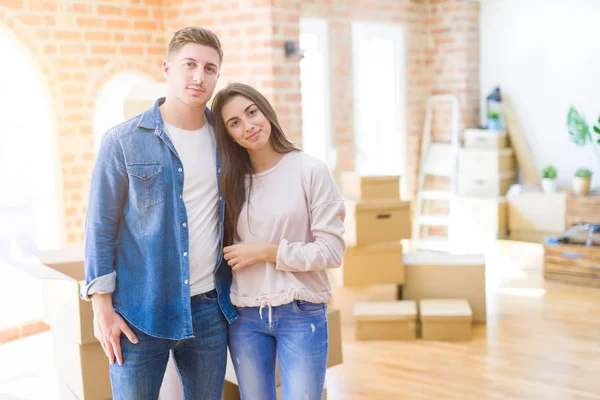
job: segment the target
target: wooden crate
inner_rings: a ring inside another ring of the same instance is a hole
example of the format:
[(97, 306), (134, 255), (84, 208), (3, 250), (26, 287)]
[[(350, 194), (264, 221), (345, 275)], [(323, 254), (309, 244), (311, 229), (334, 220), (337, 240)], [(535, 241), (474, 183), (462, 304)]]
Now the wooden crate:
[(567, 199), (566, 214), (566, 226), (568, 228), (581, 223), (600, 224), (600, 194), (596, 192), (581, 196), (569, 195)]
[(588, 286), (600, 287), (600, 246), (591, 246), (568, 244), (560, 244), (546, 243), (544, 246), (544, 275), (545, 279)]

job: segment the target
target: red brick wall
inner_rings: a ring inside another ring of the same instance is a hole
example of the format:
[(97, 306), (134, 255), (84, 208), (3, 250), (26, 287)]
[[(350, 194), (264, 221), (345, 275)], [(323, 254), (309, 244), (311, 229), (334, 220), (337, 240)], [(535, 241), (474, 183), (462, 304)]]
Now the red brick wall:
[[(427, 16), (425, 23), (427, 34), (427, 63), (430, 75), (430, 94), (441, 94), (450, 93), (456, 95), (459, 101), (461, 114), (459, 136), (466, 127), (476, 127), (478, 123), (479, 109), (479, 3), (465, 0), (426, 0), (425, 5)], [(451, 133), (451, 108), (448, 103), (436, 109), (432, 125), (432, 133), (436, 141), (449, 141)], [(425, 206), (424, 212), (428, 214), (448, 214), (450, 204), (446, 201), (430, 201)], [(429, 181), (433, 187), (448, 187), (449, 179), (434, 179)], [(447, 235), (447, 229), (430, 228), (428, 233), (436, 235)]]
[[(357, 2), (322, 0), (140, 0), (107, 1), (100, 3), (81, 0), (64, 1), (5, 0), (0, 3), (0, 22), (16, 33), (36, 61), (49, 87), (56, 115), (57, 139), (62, 173), (60, 177), (67, 241), (73, 243), (83, 240), (82, 226), (86, 205), (90, 171), (93, 165), (92, 120), (95, 97), (103, 82), (118, 71), (136, 69), (161, 80), (160, 67), (168, 41), (175, 30), (188, 25), (201, 25), (213, 29), (222, 40), (225, 56), (219, 88), (232, 80), (246, 82), (260, 89), (272, 102), (289, 137), (300, 145), (302, 128), (299, 59), (284, 57), (284, 40), (298, 40), (300, 17), (323, 17), (329, 21), (333, 142), (338, 151), (338, 167), (336, 173), (354, 168), (353, 110), (351, 36), (351, 20), (397, 23), (405, 26), (407, 56), (408, 108), (407, 119), (409, 172), (407, 177), (410, 191), (414, 190), (426, 99), (431, 93), (452, 92), (459, 96), (463, 113), (463, 126), (473, 126), (477, 120), (479, 84), (478, 4), (467, 0), (368, 0)], [(442, 123), (436, 133), (444, 131), (443, 113), (439, 119)]]

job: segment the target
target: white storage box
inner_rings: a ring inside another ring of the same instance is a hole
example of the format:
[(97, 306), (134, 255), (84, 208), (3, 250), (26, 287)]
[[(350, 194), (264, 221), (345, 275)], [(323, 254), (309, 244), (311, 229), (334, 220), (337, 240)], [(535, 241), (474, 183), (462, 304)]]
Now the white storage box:
[(459, 174), (470, 175), (486, 178), (494, 178), (505, 175), (514, 175), (515, 171), (515, 162), (513, 150), (509, 148), (497, 149), (470, 149), (462, 148), (459, 154)]
[(463, 134), (463, 146), (466, 148), (489, 148), (494, 149), (507, 147), (508, 142), (506, 131), (501, 131), (481, 129), (466, 129)]

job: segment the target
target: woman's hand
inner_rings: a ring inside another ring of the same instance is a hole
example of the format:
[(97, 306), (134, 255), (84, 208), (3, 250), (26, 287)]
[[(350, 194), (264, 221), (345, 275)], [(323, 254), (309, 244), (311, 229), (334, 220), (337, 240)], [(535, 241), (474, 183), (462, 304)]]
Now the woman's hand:
[(274, 244), (260, 243), (248, 243), (246, 244), (239, 244), (228, 246), (223, 249), (225, 259), (232, 268), (233, 271), (241, 269), (260, 261), (267, 261), (276, 262), (276, 257), (278, 245)]

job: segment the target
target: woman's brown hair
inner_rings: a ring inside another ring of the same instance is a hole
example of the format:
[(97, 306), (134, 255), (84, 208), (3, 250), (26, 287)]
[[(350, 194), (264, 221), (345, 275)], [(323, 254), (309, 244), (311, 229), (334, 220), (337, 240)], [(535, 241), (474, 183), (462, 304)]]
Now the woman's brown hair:
[(231, 83), (215, 95), (211, 107), (216, 140), (221, 156), (221, 174), (220, 187), (222, 196), (225, 202), (224, 245), (231, 245), (236, 240), (241, 240), (237, 231), (237, 226), (241, 211), (246, 199), (246, 177), (249, 176), (248, 196), (249, 200), (252, 186), (252, 174), (254, 173), (247, 150), (235, 142), (228, 133), (222, 115), (222, 109), (230, 100), (237, 96), (243, 96), (254, 103), (270, 122), (271, 126), (270, 142), (273, 148), (278, 153), (283, 154), (300, 150), (288, 140), (280, 126), (274, 109), (265, 97), (255, 89), (248, 85), (240, 83)]

